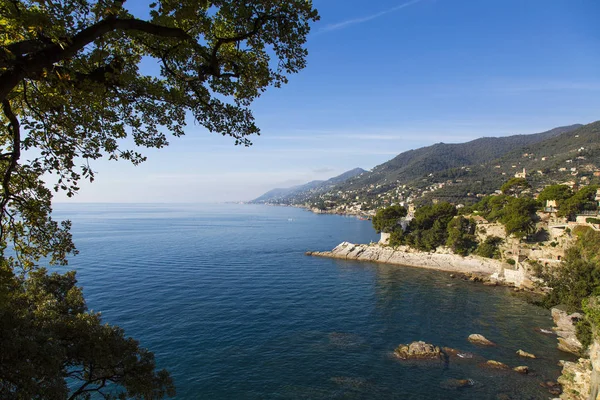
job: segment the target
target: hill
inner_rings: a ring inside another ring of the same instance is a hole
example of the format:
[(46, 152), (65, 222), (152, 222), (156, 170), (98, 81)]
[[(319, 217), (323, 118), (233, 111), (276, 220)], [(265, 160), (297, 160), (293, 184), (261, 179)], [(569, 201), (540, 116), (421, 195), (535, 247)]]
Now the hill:
[(433, 201), (445, 201), (467, 204), (475, 202), (482, 196), (492, 193), (507, 180), (524, 173), (536, 191), (548, 183), (565, 182), (578, 185), (600, 182), (600, 121), (586, 125), (579, 124), (556, 128), (542, 133), (495, 138), (485, 137), (465, 143), (455, 144), (440, 143), (402, 153), (385, 163), (334, 186), (330, 190), (316, 194), (308, 198), (288, 196), (282, 204), (294, 204), (330, 210), (331, 212), (368, 213), (379, 207), (395, 203), (429, 203)]
[(267, 192), (249, 203), (266, 204), (264, 203), (279, 204), (291, 204), (297, 201), (302, 201), (313, 197), (318, 194), (326, 192), (336, 185), (340, 184), (365, 172), (362, 168), (355, 168), (325, 181), (317, 180), (300, 185), (288, 188), (277, 188)]
[(400, 154), (391, 160), (376, 167), (370, 172), (365, 174), (358, 178), (348, 181), (340, 190), (350, 190), (371, 185), (384, 185), (400, 183), (406, 183), (429, 174), (446, 170), (489, 162), (515, 150), (523, 148), (580, 128), (581, 124), (556, 128), (545, 132), (527, 135), (516, 135), (504, 137), (484, 137), (469, 142), (457, 144), (450, 144), (440, 143), (430, 146), (408, 151)]

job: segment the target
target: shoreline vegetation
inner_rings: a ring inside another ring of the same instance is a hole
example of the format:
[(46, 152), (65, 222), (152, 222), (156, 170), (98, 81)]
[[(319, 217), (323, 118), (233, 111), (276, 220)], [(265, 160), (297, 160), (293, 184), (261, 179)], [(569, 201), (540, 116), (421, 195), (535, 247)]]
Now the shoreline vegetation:
[[(562, 389), (561, 400), (595, 400), (600, 399), (600, 260), (597, 251), (600, 246), (600, 217), (599, 213), (600, 189), (593, 185), (574, 189), (562, 184), (550, 185), (535, 192), (525, 178), (515, 177), (506, 182), (496, 194), (484, 197), (474, 205), (458, 207), (448, 202), (436, 202), (416, 208), (414, 204), (395, 204), (378, 210), (372, 217), (373, 228), (382, 235), (379, 243), (359, 244), (343, 242), (330, 251), (307, 251), (306, 255), (312, 256), (400, 265), (462, 274), (462, 278), (492, 286), (499, 285), (514, 286), (514, 291), (532, 291), (535, 304), (551, 309), (559, 349), (582, 357), (576, 362), (562, 361), (563, 372), (558, 381)], [(319, 214), (324, 211), (309, 209)], [(551, 394), (557, 388), (553, 384)]]

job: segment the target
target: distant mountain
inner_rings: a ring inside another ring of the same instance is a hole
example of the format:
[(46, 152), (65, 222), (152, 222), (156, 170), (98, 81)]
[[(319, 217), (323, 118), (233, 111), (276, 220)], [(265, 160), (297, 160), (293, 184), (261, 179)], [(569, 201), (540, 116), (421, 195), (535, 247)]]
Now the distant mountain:
[(433, 201), (449, 201), (455, 203), (472, 203), (484, 195), (492, 193), (511, 177), (523, 175), (524, 170), (528, 180), (536, 190), (550, 183), (573, 182), (578, 185), (600, 184), (600, 121), (585, 125), (579, 124), (556, 128), (545, 132), (528, 135), (516, 135), (498, 138), (486, 137), (459, 144), (449, 144), (441, 143), (405, 152), (367, 172), (355, 176), (311, 197), (302, 196), (298, 197), (288, 196), (283, 203), (303, 205), (340, 212), (361, 213), (370, 212), (382, 206), (394, 203), (429, 203)]
[(440, 143), (430, 146), (408, 151), (400, 154), (391, 160), (376, 167), (371, 171), (355, 179), (349, 180), (342, 186), (341, 190), (350, 190), (372, 185), (384, 185), (395, 184), (399, 182), (406, 183), (430, 174), (445, 170), (484, 163), (497, 159), (508, 153), (543, 141), (577, 129), (582, 127), (581, 123), (557, 128), (545, 132), (527, 135), (516, 135), (504, 137), (484, 137), (469, 142), (457, 144), (450, 144)]
[(344, 182), (366, 172), (363, 168), (356, 168), (324, 181), (320, 180), (312, 181), (304, 184), (288, 188), (277, 188), (267, 192), (259, 197), (251, 201), (251, 203), (264, 203), (287, 204), (293, 199), (306, 199), (327, 191), (336, 185)]

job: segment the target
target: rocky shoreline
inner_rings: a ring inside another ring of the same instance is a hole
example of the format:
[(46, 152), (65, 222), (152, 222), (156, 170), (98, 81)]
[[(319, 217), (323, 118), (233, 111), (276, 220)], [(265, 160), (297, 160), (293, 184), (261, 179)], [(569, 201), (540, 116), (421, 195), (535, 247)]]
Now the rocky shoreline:
[[(502, 284), (528, 290), (534, 289), (533, 278), (527, 273), (527, 269), (518, 265), (512, 266), (502, 261), (475, 256), (459, 256), (446, 249), (439, 249), (434, 252), (422, 252), (406, 246), (392, 247), (380, 243), (358, 244), (343, 242), (330, 251), (307, 251), (307, 255), (320, 257), (381, 263), (451, 272), (469, 276), (471, 280), (494, 284)], [(575, 362), (562, 361), (563, 371), (557, 382), (548, 386), (549, 393), (559, 395), (561, 400), (600, 400), (600, 344), (594, 343), (589, 352), (590, 358), (582, 358)], [(582, 350), (582, 346), (577, 339), (575, 333), (575, 322), (580, 315), (576, 314), (569, 315), (561, 309), (553, 308), (552, 314), (556, 327), (551, 331), (539, 331), (544, 334), (557, 334), (559, 350), (579, 355)], [(406, 345), (398, 348), (395, 355), (402, 359), (417, 358), (413, 353), (420, 353)], [(533, 355), (520, 350), (516, 353), (526, 358), (537, 358)], [(418, 342), (419, 346), (412, 344), (420, 349), (425, 344)], [(440, 355), (436, 351), (432, 358), (436, 358)], [(470, 341), (478, 339), (474, 336)], [(517, 372), (528, 373), (523, 370)]]
[(453, 253), (446, 249), (439, 249), (434, 252), (422, 252), (406, 246), (400, 246), (395, 248), (377, 243), (367, 244), (355, 244), (347, 242), (343, 242), (330, 251), (314, 252), (308, 251), (306, 255), (321, 257), (382, 263), (429, 269), (439, 270), (456, 273), (467, 274), (476, 277), (480, 280), (527, 289), (533, 289), (534, 285), (526, 270), (518, 266), (512, 266), (502, 261), (470, 255), (464, 257)]

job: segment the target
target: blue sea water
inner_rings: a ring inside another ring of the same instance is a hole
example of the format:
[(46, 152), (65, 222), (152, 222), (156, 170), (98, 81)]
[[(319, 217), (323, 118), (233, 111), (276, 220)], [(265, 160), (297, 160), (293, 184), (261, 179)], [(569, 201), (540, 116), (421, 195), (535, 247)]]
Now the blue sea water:
[[(531, 305), (512, 295), (510, 289), (489, 287), (450, 278), (448, 273), (387, 265), (336, 260), (304, 256), (306, 250), (329, 250), (342, 241), (366, 242), (378, 240), (369, 222), (335, 215), (318, 215), (296, 208), (249, 205), (142, 205), (62, 204), (55, 206), (55, 219), (72, 219), (74, 238), (80, 254), (71, 260), (91, 310), (101, 311), (106, 322), (119, 325), (155, 353), (159, 367), (169, 369), (176, 383), (177, 399), (545, 399), (553, 397), (539, 385), (543, 380), (555, 380), (561, 371), (556, 361), (570, 357), (556, 350), (556, 338), (536, 333), (535, 327), (549, 328), (553, 325), (548, 311)], [(406, 363), (391, 356), (397, 345), (419, 340), (476, 354), (473, 359), (446, 364)], [(490, 358), (512, 366), (527, 365), (534, 371), (530, 375), (484, 369), (478, 363)], [(494, 348), (478, 348), (465, 340), (470, 333), (480, 333), (499, 344)], [(448, 379), (472, 379), (473, 387), (453, 389)], [(538, 360), (521, 359), (514, 353), (519, 349), (537, 354)]]

